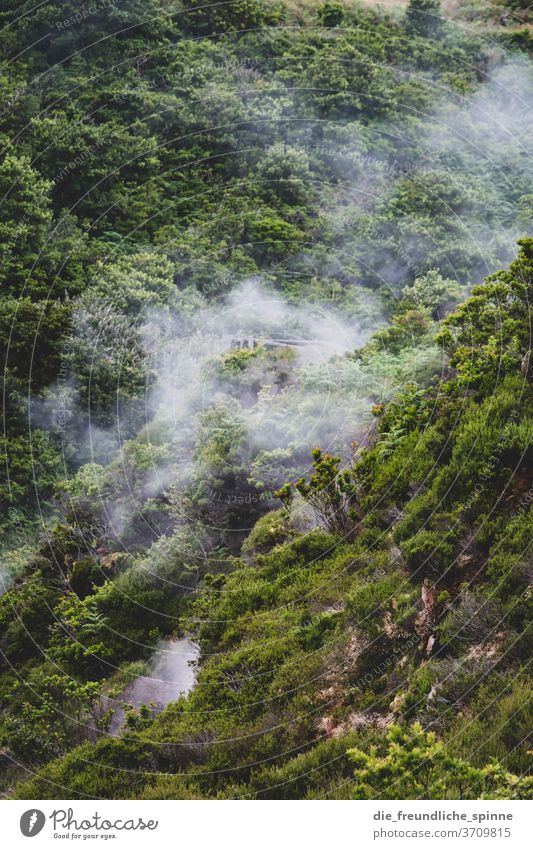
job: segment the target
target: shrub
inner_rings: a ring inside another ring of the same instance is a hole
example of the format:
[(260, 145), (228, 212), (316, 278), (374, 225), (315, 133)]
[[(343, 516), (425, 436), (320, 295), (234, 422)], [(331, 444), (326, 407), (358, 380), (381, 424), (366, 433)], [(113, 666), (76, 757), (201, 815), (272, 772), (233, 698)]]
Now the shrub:
[(530, 782), (509, 773), (502, 767), (494, 763), (477, 769), (467, 762), (450, 754), (444, 743), (440, 742), (433, 733), (424, 731), (418, 722), (413, 727), (402, 728), (392, 726), (387, 736), (387, 746), (382, 755), (375, 746), (368, 754), (354, 748), (348, 752), (354, 767), (354, 782), (353, 799), (473, 799), (484, 798), (517, 799), (530, 797), (531, 789)]
[(243, 555), (252, 555), (260, 553), (266, 553), (276, 546), (288, 540), (291, 532), (292, 522), (284, 509), (270, 511), (256, 522), (252, 530), (246, 539), (242, 547), (242, 551)]
[(418, 578), (429, 576), (441, 578), (449, 571), (453, 564), (454, 544), (450, 539), (450, 535), (439, 531), (430, 531), (422, 529), (413, 536), (401, 542), (401, 549), (407, 565), (410, 570), (416, 573)]
[(439, 627), (440, 640), (446, 650), (457, 654), (465, 650), (471, 645), (481, 644), (488, 640), (494, 640), (498, 632), (506, 628), (504, 614), (500, 606), (482, 592), (483, 591), (466, 591), (450, 611)]

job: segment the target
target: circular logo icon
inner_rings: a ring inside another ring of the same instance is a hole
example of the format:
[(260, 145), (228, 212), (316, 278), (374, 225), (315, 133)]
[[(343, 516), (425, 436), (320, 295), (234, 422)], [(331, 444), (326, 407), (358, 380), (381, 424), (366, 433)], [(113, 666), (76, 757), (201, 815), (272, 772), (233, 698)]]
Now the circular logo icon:
[(41, 831), (45, 824), (46, 818), (44, 813), (37, 809), (30, 809), (23, 813), (20, 819), (20, 828), (23, 835), (27, 837), (32, 837), (36, 835)]

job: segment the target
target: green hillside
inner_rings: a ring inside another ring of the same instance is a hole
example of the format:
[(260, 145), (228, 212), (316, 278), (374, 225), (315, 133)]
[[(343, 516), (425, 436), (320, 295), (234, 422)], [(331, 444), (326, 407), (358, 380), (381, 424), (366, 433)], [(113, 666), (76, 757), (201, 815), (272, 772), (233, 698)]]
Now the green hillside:
[[(214, 5), (130, 0), (83, 15), (66, 3), (0, 5), (5, 64), (0, 73), (0, 331), (4, 358), (0, 602), (0, 789), (10, 798), (398, 798), (531, 798), (531, 583), (533, 375), (530, 308), (533, 292), (530, 20), (523, 4), (508, 2), (504, 21), (483, 14), (476, 4), (448, 13), (432, 0), (411, 0), (409, 4), (257, 2), (250, 0)], [(110, 736), (113, 712), (138, 676), (154, 677), (154, 658), (178, 636), (199, 646), (195, 687), (175, 702), (131, 707), (120, 735)]]

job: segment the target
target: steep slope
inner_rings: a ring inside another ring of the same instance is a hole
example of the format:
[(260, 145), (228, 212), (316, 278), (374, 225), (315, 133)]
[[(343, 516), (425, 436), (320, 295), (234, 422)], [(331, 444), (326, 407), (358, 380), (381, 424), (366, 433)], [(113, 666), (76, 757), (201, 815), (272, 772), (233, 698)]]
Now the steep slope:
[(53, 797), (63, 787), (76, 796), (166, 798), (228, 797), (293, 798), (355, 795), (362, 798), (528, 797), (531, 779), (515, 777), (527, 773), (531, 711), (529, 678), (532, 497), (531, 430), (533, 419), (530, 359), (533, 240), (523, 240), (518, 260), (485, 282), (442, 324), (440, 335), (451, 361), (447, 381), (422, 389), (410, 386), (387, 407), (378, 409), (379, 425), (373, 440), (340, 475), (336, 459), (315, 451), (314, 472), (308, 483), (296, 485), (325, 518), (343, 509), (344, 534), (317, 527), (304, 534), (295, 530), (296, 503), (259, 520), (231, 573), (204, 577), (204, 589), (182, 623), (200, 639), (203, 659), (194, 691), (153, 719), (139, 716), (123, 738), (86, 745), (45, 768), (39, 778), (16, 788), (17, 798)]

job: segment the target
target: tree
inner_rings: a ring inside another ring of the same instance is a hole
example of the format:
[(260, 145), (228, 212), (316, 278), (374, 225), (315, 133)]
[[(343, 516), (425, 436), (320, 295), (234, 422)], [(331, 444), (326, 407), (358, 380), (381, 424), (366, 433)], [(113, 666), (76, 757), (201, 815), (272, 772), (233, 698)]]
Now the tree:
[(52, 381), (57, 374), (61, 363), (61, 342), (69, 326), (71, 307), (69, 303), (56, 300), (33, 301), (28, 297), (21, 298), (5, 297), (0, 299), (0, 339), (5, 350), (4, 362), (10, 370), (11, 374), (19, 383), (21, 390), (27, 395), (30, 384), (32, 392), (37, 392)]
[(407, 30), (416, 35), (426, 38), (439, 38), (442, 34), (443, 22), (440, 13), (440, 4), (439, 0), (410, 0), (406, 15), (406, 26)]
[(344, 6), (338, 2), (326, 2), (317, 8), (317, 16), (324, 27), (336, 27), (341, 25), (344, 19), (345, 13)]
[(280, 4), (260, 2), (256, 0), (229, 0), (221, 3), (207, 4), (200, 0), (184, 0), (184, 12), (180, 17), (180, 25), (185, 31), (200, 35), (213, 35), (220, 32), (243, 31), (254, 29), (266, 24), (270, 24), (276, 21), (282, 13)]
[(403, 289), (403, 295), (406, 300), (430, 310), (433, 318), (438, 319), (442, 318), (445, 313), (461, 299), (461, 295), (464, 295), (464, 288), (455, 281), (445, 278), (435, 269), (431, 269), (421, 277), (417, 277), (412, 285)]
[(6, 742), (19, 755), (32, 761), (36, 758), (44, 761), (65, 751), (70, 747), (93, 737), (96, 729), (105, 729), (109, 716), (101, 705), (99, 682), (93, 681), (82, 683), (72, 677), (55, 672), (52, 666), (44, 666), (31, 670), (25, 682), (16, 685), (10, 698), (15, 699), (19, 708), (7, 724)]
[[(86, 47), (95, 44), (97, 53), (123, 55), (125, 48), (135, 49), (136, 38), (161, 38), (168, 28), (166, 16), (162, 14), (157, 0), (125, 0), (119, 4), (114, 2), (100, 2), (77, 8), (67, 0), (52, 0), (37, 6), (30, 0), (21, 3), (7, 0), (3, 5), (3, 14), (8, 20), (17, 15), (19, 26), (8, 28), (17, 31), (12, 37), (14, 52), (22, 51), (32, 44), (35, 52), (44, 53), (51, 64), (65, 58)], [(113, 34), (117, 34), (114, 40), (108, 37)]]
[[(323, 454), (321, 449), (317, 447), (312, 451), (314, 472), (308, 482), (302, 477), (296, 482), (295, 487), (305, 501), (311, 505), (319, 521), (332, 533), (346, 534), (353, 526), (355, 497), (355, 490), (354, 481), (351, 470), (340, 471), (340, 458), (329, 454)], [(289, 510), (292, 500), (292, 490), (290, 484), (286, 484), (275, 493)]]
[(530, 357), (531, 341), (531, 305), (533, 298), (533, 237), (519, 240), (520, 251), (518, 257), (507, 270), (498, 272), (488, 277), (484, 284), (474, 287), (472, 294), (457, 310), (445, 319), (442, 330), (437, 338), (444, 346), (450, 357), (451, 364), (457, 371), (457, 383), (458, 387), (477, 386), (482, 382), (487, 382), (491, 386), (506, 373), (516, 373), (523, 371), (524, 360)]
[(110, 425), (118, 413), (122, 418), (122, 423), (127, 430), (129, 413), (137, 425), (140, 420), (136, 419), (137, 399), (141, 398), (150, 374), (146, 364), (141, 335), (132, 317), (116, 308), (112, 302), (99, 294), (98, 289), (90, 289), (77, 301), (72, 318), (72, 333), (63, 355), (63, 363), (70, 369), (69, 377), (74, 381), (82, 409), (99, 425)]
[(52, 211), (49, 196), (52, 183), (43, 179), (32, 166), (30, 157), (8, 153), (0, 163), (0, 281), (3, 290), (19, 294), (31, 271), (33, 282), (28, 285), (37, 285), (43, 273), (38, 261), (52, 223)]

